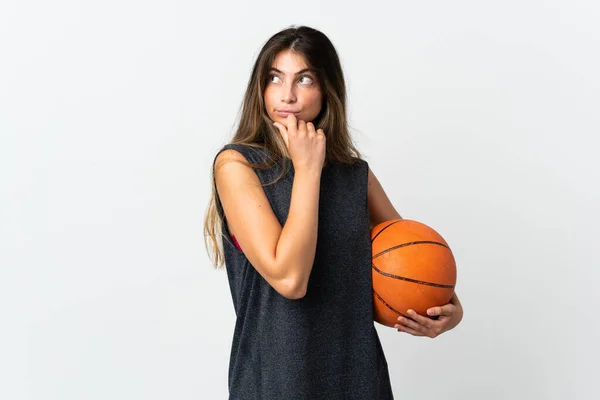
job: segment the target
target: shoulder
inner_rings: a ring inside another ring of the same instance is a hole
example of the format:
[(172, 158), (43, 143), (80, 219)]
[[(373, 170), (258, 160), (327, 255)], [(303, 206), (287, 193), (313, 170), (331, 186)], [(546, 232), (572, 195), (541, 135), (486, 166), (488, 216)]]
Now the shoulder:
[(247, 159), (242, 153), (234, 149), (224, 149), (217, 154), (213, 167), (213, 181), (219, 197), (222, 201), (236, 196), (245, 190), (251, 187), (261, 187), (260, 179), (257, 173), (252, 169), (252, 162)]
[(215, 172), (220, 169), (228, 163), (232, 161), (235, 162), (240, 162), (245, 164), (247, 163), (247, 159), (242, 152), (234, 148), (225, 147), (219, 151), (216, 156), (213, 164)]
[(281, 161), (274, 157), (272, 152), (260, 145), (248, 144), (230, 144), (224, 146), (218, 151), (213, 164), (213, 174), (218, 183), (230, 185), (233, 181), (239, 183), (243, 181), (253, 185), (259, 182), (265, 183), (274, 180), (282, 168)]
[(234, 181), (236, 181), (241, 177), (248, 177), (250, 172), (252, 172), (251, 164), (253, 163), (253, 158), (249, 152), (248, 146), (240, 144), (226, 144), (216, 153), (213, 163), (213, 172), (217, 185), (226, 183), (229, 184)]
[(376, 179), (376, 178), (372, 170), (371, 170), (370, 166), (367, 165), (368, 175), (368, 184), (371, 185)]
[(396, 219), (400, 219), (402, 218), (395, 208), (377, 177), (369, 167), (368, 170), (368, 206), (370, 211), (371, 227), (375, 226), (381, 222)]
[(215, 156), (213, 164), (215, 168), (222, 166), (229, 161), (237, 161), (245, 164), (260, 163), (268, 158), (269, 151), (260, 145), (250, 144), (228, 143), (219, 150)]

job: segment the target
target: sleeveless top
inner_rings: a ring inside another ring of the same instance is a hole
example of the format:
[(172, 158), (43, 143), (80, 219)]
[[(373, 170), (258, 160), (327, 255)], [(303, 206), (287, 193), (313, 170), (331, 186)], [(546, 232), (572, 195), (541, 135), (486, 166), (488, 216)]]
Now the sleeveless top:
[[(221, 202), (217, 194), (217, 209), (222, 218), (224, 259), (236, 317), (228, 374), (229, 399), (238, 400), (337, 400), (387, 400), (393, 397), (386, 359), (374, 324), (373, 309), (370, 226), (367, 199), (368, 163), (362, 159), (352, 166), (328, 161), (321, 175), (316, 253), (305, 297), (298, 299), (287, 299), (272, 288), (251, 264), (229, 233)], [(289, 210), (294, 173), (290, 158), (284, 158), (269, 170), (254, 169), (263, 185), (272, 182), (279, 174), (284, 163), (288, 164), (288, 172), (276, 183), (262, 187), (281, 226), (285, 224)], [(227, 144), (216, 155), (227, 149), (237, 150), (251, 163), (260, 163), (267, 159), (268, 150), (237, 144)]]

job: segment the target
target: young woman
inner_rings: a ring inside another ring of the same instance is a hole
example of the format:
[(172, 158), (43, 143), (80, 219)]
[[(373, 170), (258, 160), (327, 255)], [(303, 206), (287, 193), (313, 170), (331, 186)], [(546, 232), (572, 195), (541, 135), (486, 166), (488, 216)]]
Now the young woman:
[[(213, 167), (213, 195), (205, 220), (206, 245), (214, 254), (213, 263), (218, 267), (225, 263), (236, 316), (228, 378), (230, 399), (329, 399), (393, 399), (386, 359), (374, 325), (372, 295), (370, 228), (383, 221), (400, 218), (377, 179), (352, 142), (347, 125), (345, 81), (336, 49), (321, 31), (302, 26), (288, 28), (270, 37), (258, 55), (247, 87), (238, 128), (233, 140), (217, 153)], [(456, 326), (462, 318), (462, 306), (455, 295), (450, 304), (432, 308), (427, 313), (437, 319), (411, 313), (399, 318), (397, 330), (414, 335), (434, 337)]]

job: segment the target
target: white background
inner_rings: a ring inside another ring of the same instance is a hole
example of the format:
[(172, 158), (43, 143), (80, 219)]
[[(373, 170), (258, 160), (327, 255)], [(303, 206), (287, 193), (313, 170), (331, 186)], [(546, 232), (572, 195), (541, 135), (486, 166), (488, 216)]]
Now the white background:
[(395, 396), (400, 399), (598, 399), (598, 280), (600, 148), (600, 4), (595, 1), (507, 1), (231, 2), (110, 0), (101, 2), (3, 0), (0, 13), (0, 399), (226, 399), (227, 369), (235, 316), (225, 272), (210, 268), (201, 229), (210, 191), (209, 173), (215, 152), (231, 138), (253, 61), (268, 37), (291, 24), (305, 24), (324, 31), (338, 49), (348, 83), (350, 120), (356, 143), (402, 216), (432, 225), (449, 241), (459, 265), (457, 291), (466, 312), (459, 327), (434, 339), (414, 337), (377, 324), (389, 365)]

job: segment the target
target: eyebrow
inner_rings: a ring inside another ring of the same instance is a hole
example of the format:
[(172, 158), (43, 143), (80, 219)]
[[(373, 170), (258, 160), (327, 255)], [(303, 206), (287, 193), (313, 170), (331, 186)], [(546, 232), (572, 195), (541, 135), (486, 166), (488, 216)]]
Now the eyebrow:
[[(307, 72), (314, 73), (314, 70), (310, 68), (306, 68), (297, 72), (295, 75), (299, 75), (304, 73)], [(276, 68), (272, 67), (269, 72), (274, 71), (278, 73), (282, 74), (284, 73)]]

